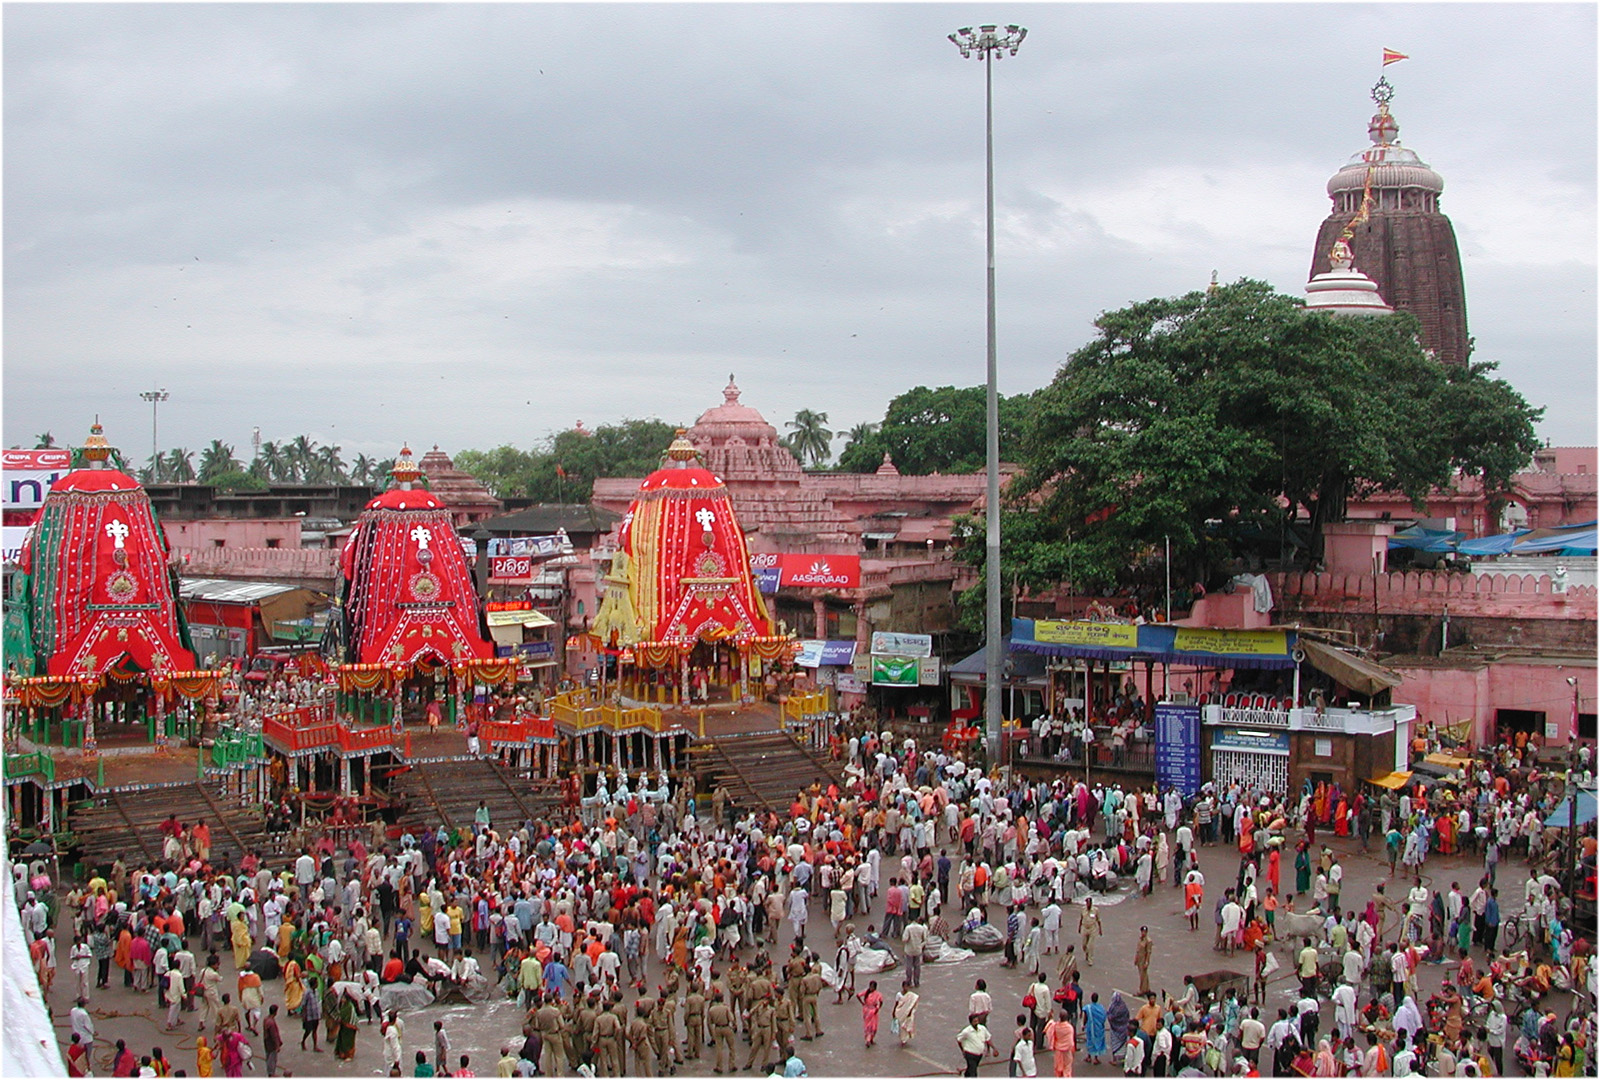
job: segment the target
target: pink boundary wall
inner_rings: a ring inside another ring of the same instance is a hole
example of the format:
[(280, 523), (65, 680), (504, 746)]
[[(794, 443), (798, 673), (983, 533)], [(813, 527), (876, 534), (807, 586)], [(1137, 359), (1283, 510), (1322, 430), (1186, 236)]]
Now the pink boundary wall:
[(1412, 570), (1404, 573), (1360, 574), (1277, 573), (1269, 576), (1278, 605), (1313, 609), (1357, 613), (1442, 615), (1447, 604), (1451, 615), (1519, 619), (1595, 620), (1597, 615), (1597, 591), (1595, 586), (1570, 586), (1565, 593), (1554, 593), (1550, 575), (1478, 575)]

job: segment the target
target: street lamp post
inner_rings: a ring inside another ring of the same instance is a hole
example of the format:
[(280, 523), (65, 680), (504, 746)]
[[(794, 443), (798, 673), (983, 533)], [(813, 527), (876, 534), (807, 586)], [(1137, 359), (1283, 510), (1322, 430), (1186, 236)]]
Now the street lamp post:
[(1563, 880), (1566, 896), (1571, 898), (1576, 896), (1577, 874), (1576, 866), (1577, 858), (1577, 816), (1579, 793), (1577, 765), (1578, 720), (1580, 704), (1580, 690), (1577, 678), (1569, 677), (1565, 680), (1572, 689), (1573, 699), (1568, 739), (1566, 788), (1569, 808), (1569, 819), (1565, 842), (1566, 856)]
[(159, 467), (159, 459), (157, 417), (159, 404), (168, 400), (171, 395), (163, 388), (139, 393), (139, 397), (152, 405), (152, 445), (151, 474), (153, 479)]
[(1017, 25), (985, 25), (977, 28), (967, 27), (948, 35), (966, 59), (975, 55), (985, 63), (987, 299), (986, 483), (986, 529), (985, 706), (986, 758), (992, 764), (999, 764), (1002, 729), (1000, 702), (1004, 650), (1001, 635), (999, 465), (996, 339), (993, 151), (992, 107), (992, 59), (1015, 55), (1028, 31)]

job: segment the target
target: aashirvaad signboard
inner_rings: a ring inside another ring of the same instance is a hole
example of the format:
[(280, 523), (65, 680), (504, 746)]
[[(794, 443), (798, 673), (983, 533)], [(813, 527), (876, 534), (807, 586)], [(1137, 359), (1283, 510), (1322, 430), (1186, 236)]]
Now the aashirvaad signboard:
[(752, 553), (750, 560), (752, 571), (760, 578), (771, 579), (771, 571), (777, 570), (779, 587), (852, 589), (860, 587), (860, 556), (855, 554)]

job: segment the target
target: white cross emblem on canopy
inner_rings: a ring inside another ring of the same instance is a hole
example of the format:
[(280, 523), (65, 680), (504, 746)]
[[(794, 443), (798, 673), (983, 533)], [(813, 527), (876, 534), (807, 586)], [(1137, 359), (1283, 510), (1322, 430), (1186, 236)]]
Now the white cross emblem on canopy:
[(708, 508), (703, 507), (695, 513), (695, 518), (701, 525), (704, 530), (709, 532), (715, 520), (715, 514)]
[(130, 530), (127, 524), (121, 521), (113, 521), (105, 525), (105, 533), (113, 539), (115, 549), (124, 549), (124, 539), (129, 535)]
[(409, 534), (410, 538), (416, 541), (421, 549), (427, 549), (431, 539), (431, 532), (423, 526), (417, 525)]

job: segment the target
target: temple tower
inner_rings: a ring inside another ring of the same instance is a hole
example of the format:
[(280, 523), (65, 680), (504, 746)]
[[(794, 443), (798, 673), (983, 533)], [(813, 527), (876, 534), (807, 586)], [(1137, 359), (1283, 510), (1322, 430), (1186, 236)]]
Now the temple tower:
[[(1354, 267), (1376, 285), (1380, 303), (1413, 314), (1420, 322), (1422, 346), (1443, 364), (1466, 364), (1472, 347), (1467, 330), (1464, 287), (1457, 241), (1450, 221), (1438, 208), (1444, 180), (1412, 151), (1398, 141), (1399, 126), (1389, 109), (1394, 88), (1382, 77), (1371, 92), (1378, 109), (1367, 129), (1372, 145), (1352, 157), (1327, 183), (1334, 208), (1319, 230), (1311, 266), (1311, 279), (1333, 284), (1328, 275), (1350, 267), (1346, 258), (1353, 253)], [(1343, 267), (1335, 268), (1335, 248), (1342, 242), (1339, 253)]]

